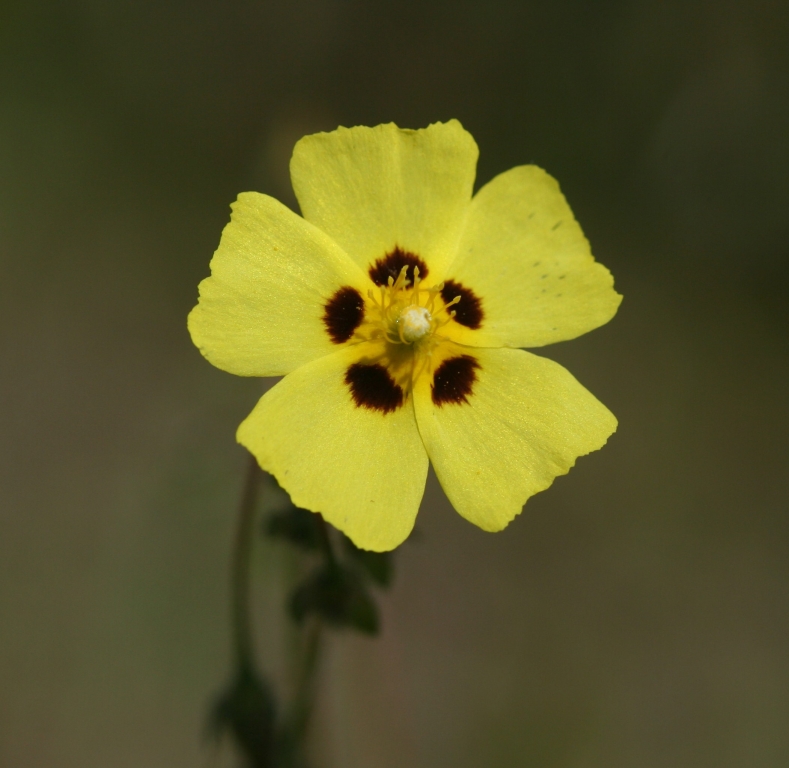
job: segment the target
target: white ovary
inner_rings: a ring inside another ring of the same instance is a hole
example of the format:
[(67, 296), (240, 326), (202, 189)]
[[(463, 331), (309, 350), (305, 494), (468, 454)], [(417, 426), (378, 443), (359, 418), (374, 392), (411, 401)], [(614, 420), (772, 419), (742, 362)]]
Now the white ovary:
[(401, 338), (407, 343), (412, 343), (418, 341), (427, 335), (432, 330), (432, 317), (427, 308), (416, 305), (410, 305), (403, 310), (398, 319), (399, 330)]

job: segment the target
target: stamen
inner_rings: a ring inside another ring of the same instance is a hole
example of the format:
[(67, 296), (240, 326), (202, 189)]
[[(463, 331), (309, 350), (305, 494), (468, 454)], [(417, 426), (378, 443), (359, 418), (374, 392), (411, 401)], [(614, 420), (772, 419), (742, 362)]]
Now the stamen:
[(411, 298), (413, 304), (418, 304), (418, 299), (420, 290), (419, 286), (421, 281), (419, 267), (415, 264), (413, 268), (414, 269), (413, 288)]

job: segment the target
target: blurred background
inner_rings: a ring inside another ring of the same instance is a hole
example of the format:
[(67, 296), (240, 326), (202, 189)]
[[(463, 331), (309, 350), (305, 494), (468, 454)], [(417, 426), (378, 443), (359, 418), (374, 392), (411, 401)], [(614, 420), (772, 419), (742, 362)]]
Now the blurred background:
[[(227, 745), (218, 751), (202, 739), (208, 704), (229, 671), (228, 566), (246, 459), (233, 434), (266, 385), (225, 374), (205, 362), (191, 343), (184, 322), (237, 193), (255, 188), (295, 206), (287, 171), (292, 144), (305, 132), (392, 121), (414, 128), (456, 116), (481, 146), (478, 185), (516, 164), (535, 162), (558, 178), (598, 257), (614, 274), (625, 303), (612, 323), (586, 336), (541, 351), (566, 366), (619, 417), (621, 427), (609, 443), (533, 500), (503, 534), (485, 534), (456, 516), (431, 477), (418, 521), (419, 536), (397, 552), (395, 586), (383, 598), (383, 634), (376, 640), (340, 633), (325, 656), (314, 745), (316, 768), (473, 768), (783, 767), (789, 764), (789, 398), (789, 7), (779, 0), (406, 0), (395, 3), (355, 0), (114, 0), (2, 0), (0, 18), (0, 765), (15, 768), (183, 767), (233, 764)], [(255, 563), (260, 661), (275, 680), (281, 675), (283, 554), (275, 545), (262, 543)]]

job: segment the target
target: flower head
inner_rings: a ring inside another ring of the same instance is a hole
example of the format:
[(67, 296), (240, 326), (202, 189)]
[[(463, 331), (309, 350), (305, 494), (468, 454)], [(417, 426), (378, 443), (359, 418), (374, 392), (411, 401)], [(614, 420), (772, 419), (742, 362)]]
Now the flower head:
[(381, 551), (397, 547), (411, 531), (423, 493), (429, 460), (456, 511), (486, 531), (502, 530), (519, 512), (528, 498), (568, 471), (578, 457), (601, 447), (616, 427), (615, 417), (560, 365), (521, 349), (573, 338), (608, 322), (621, 302), (608, 269), (597, 263), (556, 182), (536, 166), (520, 166), (498, 176), (471, 197), (478, 151), (473, 139), (456, 120), (415, 131), (390, 125), (344, 129), (305, 137), (296, 144), (290, 171), (303, 218), (268, 196), (252, 192), (240, 194), (188, 322), (192, 338), (209, 362), (229, 372), (249, 376), (285, 376), (262, 399), (239, 428), (237, 438), (290, 494), (296, 505), (321, 513), (362, 548)]

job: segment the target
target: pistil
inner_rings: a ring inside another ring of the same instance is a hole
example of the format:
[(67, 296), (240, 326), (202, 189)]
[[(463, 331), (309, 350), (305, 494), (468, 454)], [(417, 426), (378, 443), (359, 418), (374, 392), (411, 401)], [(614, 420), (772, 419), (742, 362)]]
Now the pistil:
[(418, 341), (425, 337), (431, 330), (432, 326), (432, 316), (426, 307), (412, 304), (406, 307), (401, 313), (396, 322), (400, 339), (403, 344), (410, 344)]

